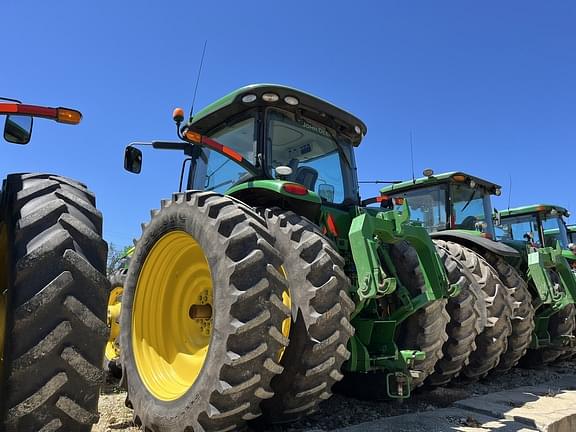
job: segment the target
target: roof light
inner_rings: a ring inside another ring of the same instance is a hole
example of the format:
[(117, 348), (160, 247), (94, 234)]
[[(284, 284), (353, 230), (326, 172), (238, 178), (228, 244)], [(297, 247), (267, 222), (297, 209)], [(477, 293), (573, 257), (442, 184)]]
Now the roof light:
[(263, 100), (266, 102), (275, 102), (279, 100), (279, 96), (277, 94), (273, 93), (264, 93), (262, 96), (262, 100)]
[(288, 96), (284, 97), (284, 102), (288, 104), (289, 105), (294, 106), (299, 104), (299, 100), (296, 97), (292, 96)]
[(433, 169), (429, 168), (427, 168), (423, 170), (423, 175), (427, 177), (429, 177), (433, 176), (434, 172)]
[(294, 195), (298, 195), (302, 196), (308, 194), (308, 190), (305, 186), (295, 183), (285, 183), (282, 187), (282, 189), (286, 192)]
[(500, 196), (501, 194), (501, 188), (496, 188), (494, 192), (496, 196)]
[(245, 94), (241, 99), (242, 102), (245, 103), (249, 103), (254, 102), (257, 98), (258, 97), (254, 94)]
[(184, 110), (181, 108), (175, 108), (173, 111), (173, 120), (177, 123), (181, 123), (184, 119)]
[(359, 135), (362, 133), (362, 129), (359, 125), (355, 125), (354, 128), (355, 132)]
[(556, 209), (552, 209), (550, 212), (550, 213), (552, 216), (556, 216), (558, 215), (558, 211)]
[(469, 185), (471, 188), (475, 188), (476, 186), (476, 182), (474, 180), (470, 180)]
[(466, 176), (461, 174), (457, 174), (452, 176), (452, 179), (457, 182), (464, 182), (466, 180)]

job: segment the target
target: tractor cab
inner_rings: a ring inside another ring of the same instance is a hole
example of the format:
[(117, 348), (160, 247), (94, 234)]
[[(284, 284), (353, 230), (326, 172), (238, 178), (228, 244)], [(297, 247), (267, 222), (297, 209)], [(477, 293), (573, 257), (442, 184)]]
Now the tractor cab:
[[(366, 127), (362, 121), (345, 111), (319, 98), (292, 88), (278, 85), (256, 84), (240, 88), (204, 108), (182, 126), (183, 114), (175, 116), (183, 143), (152, 143), (154, 148), (182, 149), (191, 159), (187, 189), (201, 189), (231, 195), (255, 206), (277, 201), (277, 205), (288, 203), (288, 208), (302, 205), (309, 207), (304, 214), (313, 219), (318, 215), (321, 205), (343, 206), (357, 204), (359, 199), (353, 148), (359, 145), (366, 132)], [(142, 161), (141, 152), (135, 151), (133, 142), (126, 151), (125, 167), (132, 172), (139, 171)]]
[(568, 249), (569, 242), (567, 227), (563, 218), (569, 216), (569, 212), (563, 207), (552, 205), (539, 204), (500, 211), (500, 216), (501, 222), (496, 229), (496, 236), (499, 240), (506, 241), (523, 241), (533, 248), (551, 247), (555, 248), (558, 241), (562, 249)]
[(482, 179), (460, 172), (453, 172), (436, 175), (430, 170), (425, 170), (426, 177), (391, 185), (381, 190), (383, 206), (393, 206), (399, 209), (406, 201), (411, 213), (411, 220), (420, 224), (431, 233), (447, 230), (459, 230), (470, 234), (493, 239), (494, 228), (490, 195), (500, 195), (500, 186)]

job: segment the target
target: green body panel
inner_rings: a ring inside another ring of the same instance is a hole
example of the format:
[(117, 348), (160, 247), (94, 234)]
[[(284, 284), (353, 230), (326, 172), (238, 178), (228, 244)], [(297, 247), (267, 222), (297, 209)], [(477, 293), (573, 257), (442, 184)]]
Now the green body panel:
[[(433, 243), (425, 230), (421, 227), (408, 225), (409, 213), (407, 206), (404, 212), (390, 211), (379, 211), (374, 209), (358, 208), (356, 215), (348, 214), (352, 219), (347, 230), (349, 242), (345, 250), (339, 250), (343, 255), (351, 257), (356, 269), (353, 281), (357, 290), (351, 295), (357, 305), (351, 322), (357, 331), (348, 345), (352, 355), (346, 365), (347, 369), (356, 372), (366, 372), (378, 370), (389, 371), (387, 383), (388, 392), (391, 397), (407, 398), (410, 393), (410, 376), (406, 372), (415, 360), (423, 358), (425, 353), (413, 350), (399, 350), (394, 340), (398, 326), (408, 317), (431, 302), (441, 298), (457, 295), (460, 289), (459, 285), (449, 285), (444, 268), (438, 257)], [(387, 250), (387, 246), (402, 240), (408, 241), (417, 251), (426, 287), (425, 293), (414, 296), (399, 281)], [(400, 300), (401, 306), (387, 316), (381, 316), (377, 311), (376, 300), (387, 295), (394, 295)], [(343, 213), (336, 216), (330, 211), (338, 227), (346, 224)]]
[(247, 190), (256, 190), (260, 189), (267, 190), (291, 199), (296, 199), (320, 205), (322, 201), (319, 195), (313, 191), (308, 191), (307, 195), (297, 195), (286, 192), (282, 187), (286, 184), (293, 184), (293, 182), (278, 180), (267, 179), (263, 180), (252, 180), (235, 186), (226, 191), (226, 195), (233, 195), (239, 192)]

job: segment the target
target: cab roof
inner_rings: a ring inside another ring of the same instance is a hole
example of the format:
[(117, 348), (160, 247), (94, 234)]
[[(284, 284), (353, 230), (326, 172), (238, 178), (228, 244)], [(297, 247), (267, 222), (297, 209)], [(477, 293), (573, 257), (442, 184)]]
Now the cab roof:
[[(328, 126), (337, 126), (338, 130), (351, 138), (353, 145), (358, 146), (367, 131), (367, 127), (359, 118), (327, 101), (305, 92), (288, 86), (273, 84), (260, 83), (245, 86), (235, 90), (205, 107), (196, 114), (189, 125), (192, 129), (204, 134), (225, 122), (231, 117), (257, 106), (276, 107), (293, 112), (301, 112), (318, 117), (320, 122), (325, 122), (328, 117)], [(278, 100), (274, 102), (267, 102), (262, 99), (264, 93), (272, 93), (278, 95)], [(295, 97), (298, 101), (298, 105), (290, 105), (284, 101), (287, 96)], [(250, 102), (243, 102), (242, 97), (253, 94), (256, 98)], [(359, 134), (356, 129), (360, 130)]]
[(568, 225), (567, 228), (568, 231), (571, 232), (576, 232), (576, 225)]
[(549, 213), (553, 210), (555, 210), (561, 215), (568, 217), (570, 213), (566, 208), (557, 205), (547, 204), (535, 204), (531, 205), (519, 207), (503, 210), (499, 212), (502, 218), (522, 215), (526, 215), (538, 213)]
[[(458, 184), (463, 183), (468, 183), (472, 180), (478, 185), (482, 186), (491, 193), (494, 194), (496, 190), (502, 187), (499, 185), (469, 174), (459, 171), (454, 171), (438, 174), (434, 174), (428, 177), (421, 177), (414, 180), (408, 180), (401, 183), (389, 185), (381, 189), (380, 191), (382, 195), (404, 192), (422, 187), (437, 185), (437, 184), (450, 183)], [(464, 180), (455, 180), (460, 176), (464, 176)]]

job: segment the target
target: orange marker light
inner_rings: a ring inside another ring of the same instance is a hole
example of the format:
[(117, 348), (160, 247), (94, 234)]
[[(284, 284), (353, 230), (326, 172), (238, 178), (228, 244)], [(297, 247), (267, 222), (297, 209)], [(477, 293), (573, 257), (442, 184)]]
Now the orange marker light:
[(467, 178), (463, 175), (462, 175), (456, 174), (458, 175), (453, 175), (452, 178), (455, 181), (460, 182), (464, 182), (466, 179)]
[(186, 139), (187, 139), (192, 142), (197, 143), (201, 143), (202, 141), (202, 137), (199, 133), (191, 131), (187, 131), (185, 134)]
[(71, 124), (79, 124), (82, 118), (81, 112), (76, 110), (65, 108), (57, 108), (57, 116), (56, 121), (60, 123)]
[(402, 197), (398, 197), (394, 198), (394, 201), (395, 205), (403, 205), (404, 203), (404, 198)]

